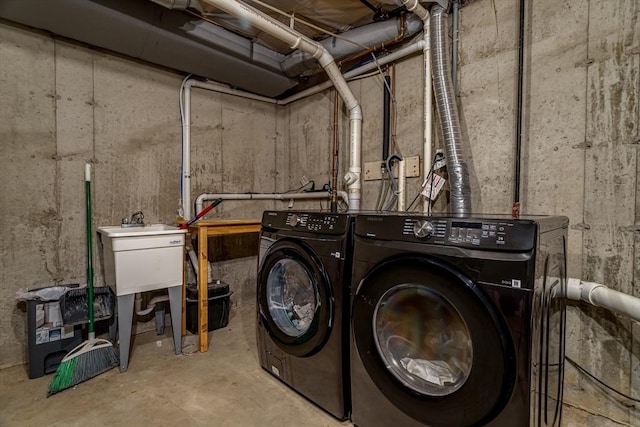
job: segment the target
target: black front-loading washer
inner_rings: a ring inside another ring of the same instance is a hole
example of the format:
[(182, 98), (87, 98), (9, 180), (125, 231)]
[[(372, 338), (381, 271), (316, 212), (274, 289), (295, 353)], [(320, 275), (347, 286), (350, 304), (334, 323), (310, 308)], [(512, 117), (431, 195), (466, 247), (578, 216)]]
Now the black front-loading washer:
[(465, 218), (404, 215), (361, 215), (356, 218), (354, 229), (354, 254), (351, 305), (351, 359), (352, 421), (359, 427), (390, 426), (458, 427), (488, 425), (496, 427), (559, 426), (561, 421), (565, 329), (566, 245), (568, 220), (564, 217), (526, 217), (516, 220), (507, 217), (478, 215)]
[(339, 419), (348, 419), (350, 410), (348, 326), (349, 292), (352, 243), (352, 216), (342, 213), (299, 211), (265, 211), (262, 222), (257, 283), (257, 337), (260, 362), (263, 368), (302, 395)]

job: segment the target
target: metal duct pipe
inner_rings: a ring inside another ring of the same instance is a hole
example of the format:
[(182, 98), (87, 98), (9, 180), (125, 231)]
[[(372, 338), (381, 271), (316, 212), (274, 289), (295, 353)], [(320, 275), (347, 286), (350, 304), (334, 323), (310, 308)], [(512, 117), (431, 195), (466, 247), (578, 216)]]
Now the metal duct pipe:
[[(406, 18), (401, 18), (369, 24), (341, 33), (340, 36), (351, 41), (330, 37), (319, 42), (335, 60), (341, 60), (363, 51), (363, 46), (372, 48), (401, 36), (406, 39), (422, 29), (422, 22), (416, 17), (412, 15)], [(317, 69), (317, 63), (314, 58), (304, 51), (294, 51), (282, 59), (280, 64), (283, 72), (290, 77), (295, 77), (308, 71)]]
[(350, 161), (348, 171), (344, 179), (348, 188), (349, 210), (359, 210), (361, 197), (361, 160), (362, 138), (362, 111), (360, 106), (333, 59), (323, 46), (307, 37), (238, 0), (202, 0), (234, 16), (246, 19), (248, 23), (278, 39), (287, 43), (294, 49), (299, 49), (307, 53), (316, 59), (325, 71), (343, 100), (349, 113), (350, 123)]
[(448, 14), (439, 4), (431, 9), (431, 47), (433, 67), (433, 80), (436, 102), (444, 138), (444, 143), (451, 194), (451, 214), (463, 216), (471, 213), (471, 203), (469, 177), (468, 169), (462, 154), (462, 136), (460, 126), (460, 121), (454, 94), (450, 66), (449, 51), (447, 46), (448, 32)]

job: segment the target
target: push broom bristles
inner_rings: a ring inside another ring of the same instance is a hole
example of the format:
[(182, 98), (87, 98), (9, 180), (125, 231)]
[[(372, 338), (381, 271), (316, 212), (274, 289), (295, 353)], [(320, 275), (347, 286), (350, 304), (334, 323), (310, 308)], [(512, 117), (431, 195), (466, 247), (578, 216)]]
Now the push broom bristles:
[(47, 397), (64, 390), (75, 386), (80, 383), (118, 366), (119, 360), (117, 352), (109, 341), (102, 339), (91, 339), (81, 344), (66, 355), (61, 362), (56, 371), (53, 379), (49, 385)]

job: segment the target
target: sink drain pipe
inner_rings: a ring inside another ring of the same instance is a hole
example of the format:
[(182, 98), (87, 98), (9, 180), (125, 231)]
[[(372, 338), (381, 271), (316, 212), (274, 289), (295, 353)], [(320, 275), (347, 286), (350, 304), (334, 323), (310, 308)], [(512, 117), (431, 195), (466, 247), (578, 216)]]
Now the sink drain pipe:
[(299, 33), (280, 22), (237, 0), (202, 0), (236, 17), (244, 19), (253, 26), (288, 44), (293, 49), (298, 49), (309, 54), (319, 62), (340, 95), (349, 113), (350, 127), (350, 147), (349, 168), (344, 180), (347, 185), (349, 211), (360, 209), (361, 191), (361, 155), (362, 133), (362, 110), (346, 81), (335, 63), (333, 58), (321, 44)]
[(594, 306), (601, 307), (617, 313), (625, 315), (634, 320), (640, 322), (640, 298), (635, 297), (612, 289), (602, 284), (592, 282), (588, 282), (575, 278), (568, 278), (567, 285), (566, 297), (571, 300), (587, 302)]

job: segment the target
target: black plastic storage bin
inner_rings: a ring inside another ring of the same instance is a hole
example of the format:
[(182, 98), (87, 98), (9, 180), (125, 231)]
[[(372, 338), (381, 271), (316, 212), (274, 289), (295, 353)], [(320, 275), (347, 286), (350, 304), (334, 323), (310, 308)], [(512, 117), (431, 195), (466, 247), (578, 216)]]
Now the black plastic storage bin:
[[(217, 280), (213, 283), (208, 284), (208, 331), (210, 331), (226, 327), (229, 320), (229, 312), (230, 296), (234, 293), (229, 291), (229, 284)], [(198, 333), (198, 287), (194, 284), (189, 284), (186, 288), (186, 329), (190, 332), (194, 334)]]
[[(59, 301), (27, 300), (27, 330), (28, 340), (27, 344), (28, 352), (28, 378), (37, 378), (55, 371), (66, 354), (82, 342), (82, 325), (64, 326)], [(72, 287), (75, 285), (63, 285)]]

